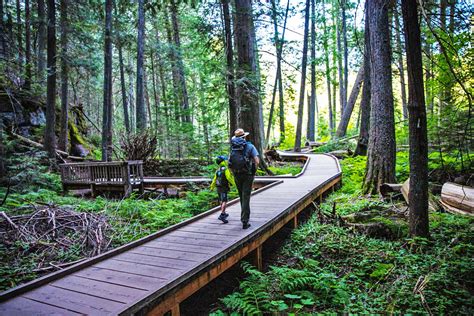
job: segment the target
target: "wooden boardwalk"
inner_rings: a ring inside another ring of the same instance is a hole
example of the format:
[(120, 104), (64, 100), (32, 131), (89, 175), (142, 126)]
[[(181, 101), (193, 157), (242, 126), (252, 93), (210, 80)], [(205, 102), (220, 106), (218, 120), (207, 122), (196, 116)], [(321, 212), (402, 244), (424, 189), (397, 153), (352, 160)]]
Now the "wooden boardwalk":
[(246, 230), (242, 229), (240, 221), (240, 205), (236, 201), (229, 203), (229, 224), (223, 224), (217, 220), (217, 208), (211, 210), (186, 221), (66, 269), (62, 270), (0, 294), (0, 315), (65, 315), (88, 314), (94, 315), (115, 314), (142, 314), (161, 315), (169, 311), (173, 314), (179, 314), (179, 304), (188, 297), (236, 263), (249, 254), (255, 254), (257, 265), (261, 265), (261, 249), (264, 242), (288, 222), (292, 221), (296, 224), (296, 215), (308, 205), (328, 190), (333, 188), (341, 181), (341, 172), (338, 162), (334, 157), (326, 155), (306, 155), (309, 157), (302, 174), (296, 177), (281, 177), (271, 184), (254, 192), (251, 201), (251, 227)]

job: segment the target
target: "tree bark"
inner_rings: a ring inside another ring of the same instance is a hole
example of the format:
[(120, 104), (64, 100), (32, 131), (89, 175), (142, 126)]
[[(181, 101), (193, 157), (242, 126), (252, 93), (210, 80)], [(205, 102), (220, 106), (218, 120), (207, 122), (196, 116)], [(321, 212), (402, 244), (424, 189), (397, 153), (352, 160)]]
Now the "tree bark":
[(301, 75), (300, 94), (299, 101), (297, 122), (295, 142), (294, 151), (297, 152), (301, 151), (302, 125), (304, 106), (306, 79), (307, 57), (308, 45), (309, 21), (310, 0), (306, 0), (305, 15), (304, 37), (302, 57)]
[(253, 143), (263, 158), (263, 142), (261, 130), (260, 117), (261, 116), (258, 95), (258, 84), (257, 69), (255, 51), (255, 41), (253, 37), (254, 33), (253, 31), (254, 27), (251, 0), (235, 0), (235, 14), (236, 44), (238, 57), (237, 70), (237, 92), (238, 104), (240, 104), (240, 126), (246, 131), (250, 133), (249, 138)]
[(171, 16), (172, 24), (175, 55), (175, 59), (177, 70), (181, 100), (181, 104), (182, 114), (181, 120), (186, 123), (191, 123), (191, 118), (189, 105), (189, 101), (186, 82), (185, 77), (184, 65), (182, 56), (180, 39), (179, 30), (178, 5), (175, 0), (170, 0)]
[(227, 69), (226, 74), (226, 83), (227, 91), (229, 102), (229, 136), (231, 137), (233, 133), (238, 127), (238, 108), (236, 102), (235, 90), (234, 75), (234, 63), (233, 48), (232, 37), (231, 20), (229, 6), (229, 0), (221, 0), (223, 14), (225, 42), (226, 64)]
[(45, 11), (45, 7), (44, 0), (37, 0), (38, 27), (37, 38), (37, 54), (38, 64), (37, 62), (38, 68), (38, 82), (41, 83), (43, 82), (45, 73), (45, 58), (46, 36), (46, 26)]
[(316, 98), (316, 48), (316, 39), (315, 22), (316, 18), (315, 7), (315, 0), (311, 0), (311, 47), (310, 51), (311, 57), (311, 92), (309, 105), (308, 110), (308, 117), (307, 140), (310, 141), (315, 141), (315, 126), (316, 122), (315, 118)]
[(397, 60), (399, 73), (400, 77), (401, 93), (403, 116), (404, 120), (408, 118), (407, 106), (406, 91), (405, 78), (405, 74), (403, 62), (403, 48), (401, 42), (401, 38), (400, 33), (401, 27), (399, 19), (398, 9), (396, 6), (393, 11), (393, 16), (395, 24), (395, 36)]
[(355, 104), (361, 87), (364, 75), (364, 66), (362, 65), (358, 72), (355, 82), (350, 95), (349, 99), (342, 115), (341, 120), (338, 126), (336, 133), (336, 137), (340, 138), (345, 136), (347, 129), (353, 110)]
[(23, 51), (22, 26), (23, 24), (21, 18), (21, 11), (20, 0), (16, 0), (16, 13), (17, 33), (17, 42), (18, 60), (18, 64), (20, 69), (22, 69), (23, 65)]
[(402, 0), (402, 11), (405, 29), (405, 39), (407, 50), (407, 63), (409, 98), (408, 108), (409, 114), (410, 173), (409, 218), (410, 234), (414, 236), (429, 237), (428, 204), (428, 149), (427, 130), (426, 113), (424, 93), (420, 27), (418, 23), (417, 5), (416, 1), (410, 0)]
[(0, 0), (0, 18), (1, 16), (0, 23), (0, 57), (2, 58), (6, 58), (7, 56), (7, 45), (6, 30), (3, 17), (4, 17), (4, 7), (3, 0)]
[[(344, 74), (343, 64), (342, 57), (343, 53), (342, 49), (341, 36), (342, 31), (341, 30), (339, 14), (336, 13), (334, 19), (336, 27), (336, 31), (337, 61), (337, 66), (339, 82), (338, 84), (339, 88), (339, 94), (340, 112), (341, 118), (344, 111), (346, 99), (345, 97)], [(334, 109), (337, 114), (336, 107), (334, 108)]]
[(365, 10), (365, 17), (364, 46), (364, 73), (362, 93), (361, 101), (360, 106), (360, 125), (358, 141), (354, 154), (355, 156), (360, 155), (366, 156), (367, 150), (369, 136), (370, 122), (370, 116), (371, 108), (370, 104), (371, 94), (371, 80), (370, 57), (370, 41), (369, 30), (370, 28), (368, 16), (368, 5), (366, 1)]
[(371, 78), (371, 117), (369, 138), (368, 153), (364, 190), (367, 193), (372, 193), (379, 192), (379, 187), (384, 183), (395, 183), (395, 138), (393, 97), (391, 71), (391, 55), (389, 31), (388, 8), (387, 1), (383, 0), (368, 1), (369, 14), (368, 15), (369, 19)]
[(290, 1), (288, 0), (285, 13), (285, 19), (284, 21), (282, 35), (279, 48), (280, 48), (280, 57), (277, 61), (280, 63), (279, 70), (280, 73), (278, 82), (279, 86), (278, 88), (279, 92), (279, 112), (280, 134), (280, 143), (284, 142), (285, 138), (285, 114), (284, 105), (283, 82), (283, 77), (281, 71), (282, 67), (281, 66), (282, 55), (283, 51), (283, 47), (285, 36), (287, 22), (288, 18), (288, 14), (290, 6)]
[(124, 118), (124, 122), (126, 130), (127, 136), (131, 131), (130, 126), (130, 122), (128, 104), (127, 90), (126, 88), (125, 75), (123, 57), (122, 49), (121, 40), (119, 37), (117, 40), (117, 45), (119, 57), (120, 78), (121, 86), (121, 92), (123, 108)]
[(30, 23), (31, 25), (30, 10), (30, 0), (25, 0), (25, 89), (30, 91), (32, 78), (31, 65), (32, 62), (31, 57), (31, 30)]
[(102, 134), (102, 161), (110, 161), (112, 158), (112, 114), (113, 110), (112, 105), (112, 12), (113, 0), (105, 0), (105, 23), (104, 46), (104, 75), (103, 98), (103, 111)]
[(46, 117), (46, 124), (44, 142), (45, 149), (48, 153), (50, 158), (55, 158), (56, 141), (55, 130), (56, 119), (55, 112), (56, 82), (56, 33), (55, 29), (56, 25), (55, 12), (55, 0), (48, 0), (48, 6), (47, 41), (47, 64), (48, 68), (47, 81), (47, 94)]
[[(346, 19), (346, 10), (347, 0), (341, 0), (342, 20), (342, 30), (343, 44), (344, 74), (344, 79), (343, 84), (344, 86), (343, 101), (344, 107), (343, 105), (344, 110), (346, 106), (348, 101), (347, 102), (348, 86), (348, 47)], [(341, 114), (342, 117), (342, 114), (344, 111)]]
[[(327, 87), (328, 105), (329, 125), (329, 129), (332, 131), (334, 127), (332, 108), (332, 104), (331, 81), (331, 70), (329, 60), (329, 45), (328, 43), (329, 33), (326, 22), (326, 20), (324, 17), (323, 22), (324, 34), (323, 41), (324, 51), (325, 67), (326, 83)], [(322, 7), (322, 15), (325, 16), (325, 7), (326, 3), (323, 0)]]
[(60, 39), (61, 51), (61, 106), (60, 129), (58, 144), (59, 149), (67, 152), (68, 142), (68, 66), (67, 53), (68, 31), (67, 10), (68, 12), (68, 0), (60, 0), (60, 19), (61, 35)]
[(141, 132), (145, 130), (147, 126), (147, 122), (145, 105), (144, 92), (144, 55), (145, 19), (144, 0), (138, 0), (138, 20), (137, 51), (137, 59), (136, 100), (136, 124), (137, 132)]

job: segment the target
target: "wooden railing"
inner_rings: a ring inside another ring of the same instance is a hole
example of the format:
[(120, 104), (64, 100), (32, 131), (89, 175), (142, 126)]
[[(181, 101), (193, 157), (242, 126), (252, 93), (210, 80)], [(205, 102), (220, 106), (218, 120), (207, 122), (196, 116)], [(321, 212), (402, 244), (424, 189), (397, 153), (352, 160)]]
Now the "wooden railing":
[(80, 187), (91, 188), (92, 190), (99, 189), (119, 187), (124, 190), (126, 194), (130, 193), (133, 187), (141, 187), (143, 184), (143, 161), (124, 161), (122, 162), (95, 162), (73, 163), (68, 163), (60, 165), (62, 183), (65, 190), (72, 187), (82, 188)]

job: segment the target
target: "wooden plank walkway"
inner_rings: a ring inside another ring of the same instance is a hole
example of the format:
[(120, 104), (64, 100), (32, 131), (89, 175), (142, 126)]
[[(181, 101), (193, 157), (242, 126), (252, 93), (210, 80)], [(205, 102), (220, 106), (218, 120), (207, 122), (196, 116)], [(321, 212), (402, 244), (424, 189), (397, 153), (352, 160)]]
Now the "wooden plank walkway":
[[(289, 222), (296, 219), (296, 215), (314, 200), (339, 183), (341, 179), (341, 170), (336, 159), (332, 156), (310, 154), (303, 173), (296, 177), (284, 177), (269, 185), (254, 192), (251, 201), (251, 227), (246, 230), (242, 229), (240, 221), (240, 205), (236, 201), (229, 203), (229, 224), (223, 224), (217, 220), (217, 208), (199, 215), (189, 220), (66, 269), (62, 270), (0, 294), (0, 315), (65, 315), (88, 314), (93, 315), (116, 314), (142, 314), (161, 315), (169, 311), (173, 314), (179, 314), (179, 303), (184, 300), (251, 252), (256, 255), (257, 264), (261, 264), (261, 248), (265, 240)], [(301, 158), (301, 155), (284, 153), (288, 156), (293, 155)]]

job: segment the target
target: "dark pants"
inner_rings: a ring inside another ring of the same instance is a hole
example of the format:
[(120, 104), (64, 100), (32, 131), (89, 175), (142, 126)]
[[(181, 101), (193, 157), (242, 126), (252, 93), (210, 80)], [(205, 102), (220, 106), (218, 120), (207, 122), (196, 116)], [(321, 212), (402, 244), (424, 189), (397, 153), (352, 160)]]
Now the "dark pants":
[(235, 174), (234, 176), (237, 189), (239, 194), (241, 207), (241, 220), (243, 224), (249, 223), (250, 211), (250, 198), (252, 189), (252, 185), (254, 180), (254, 175), (244, 174)]

